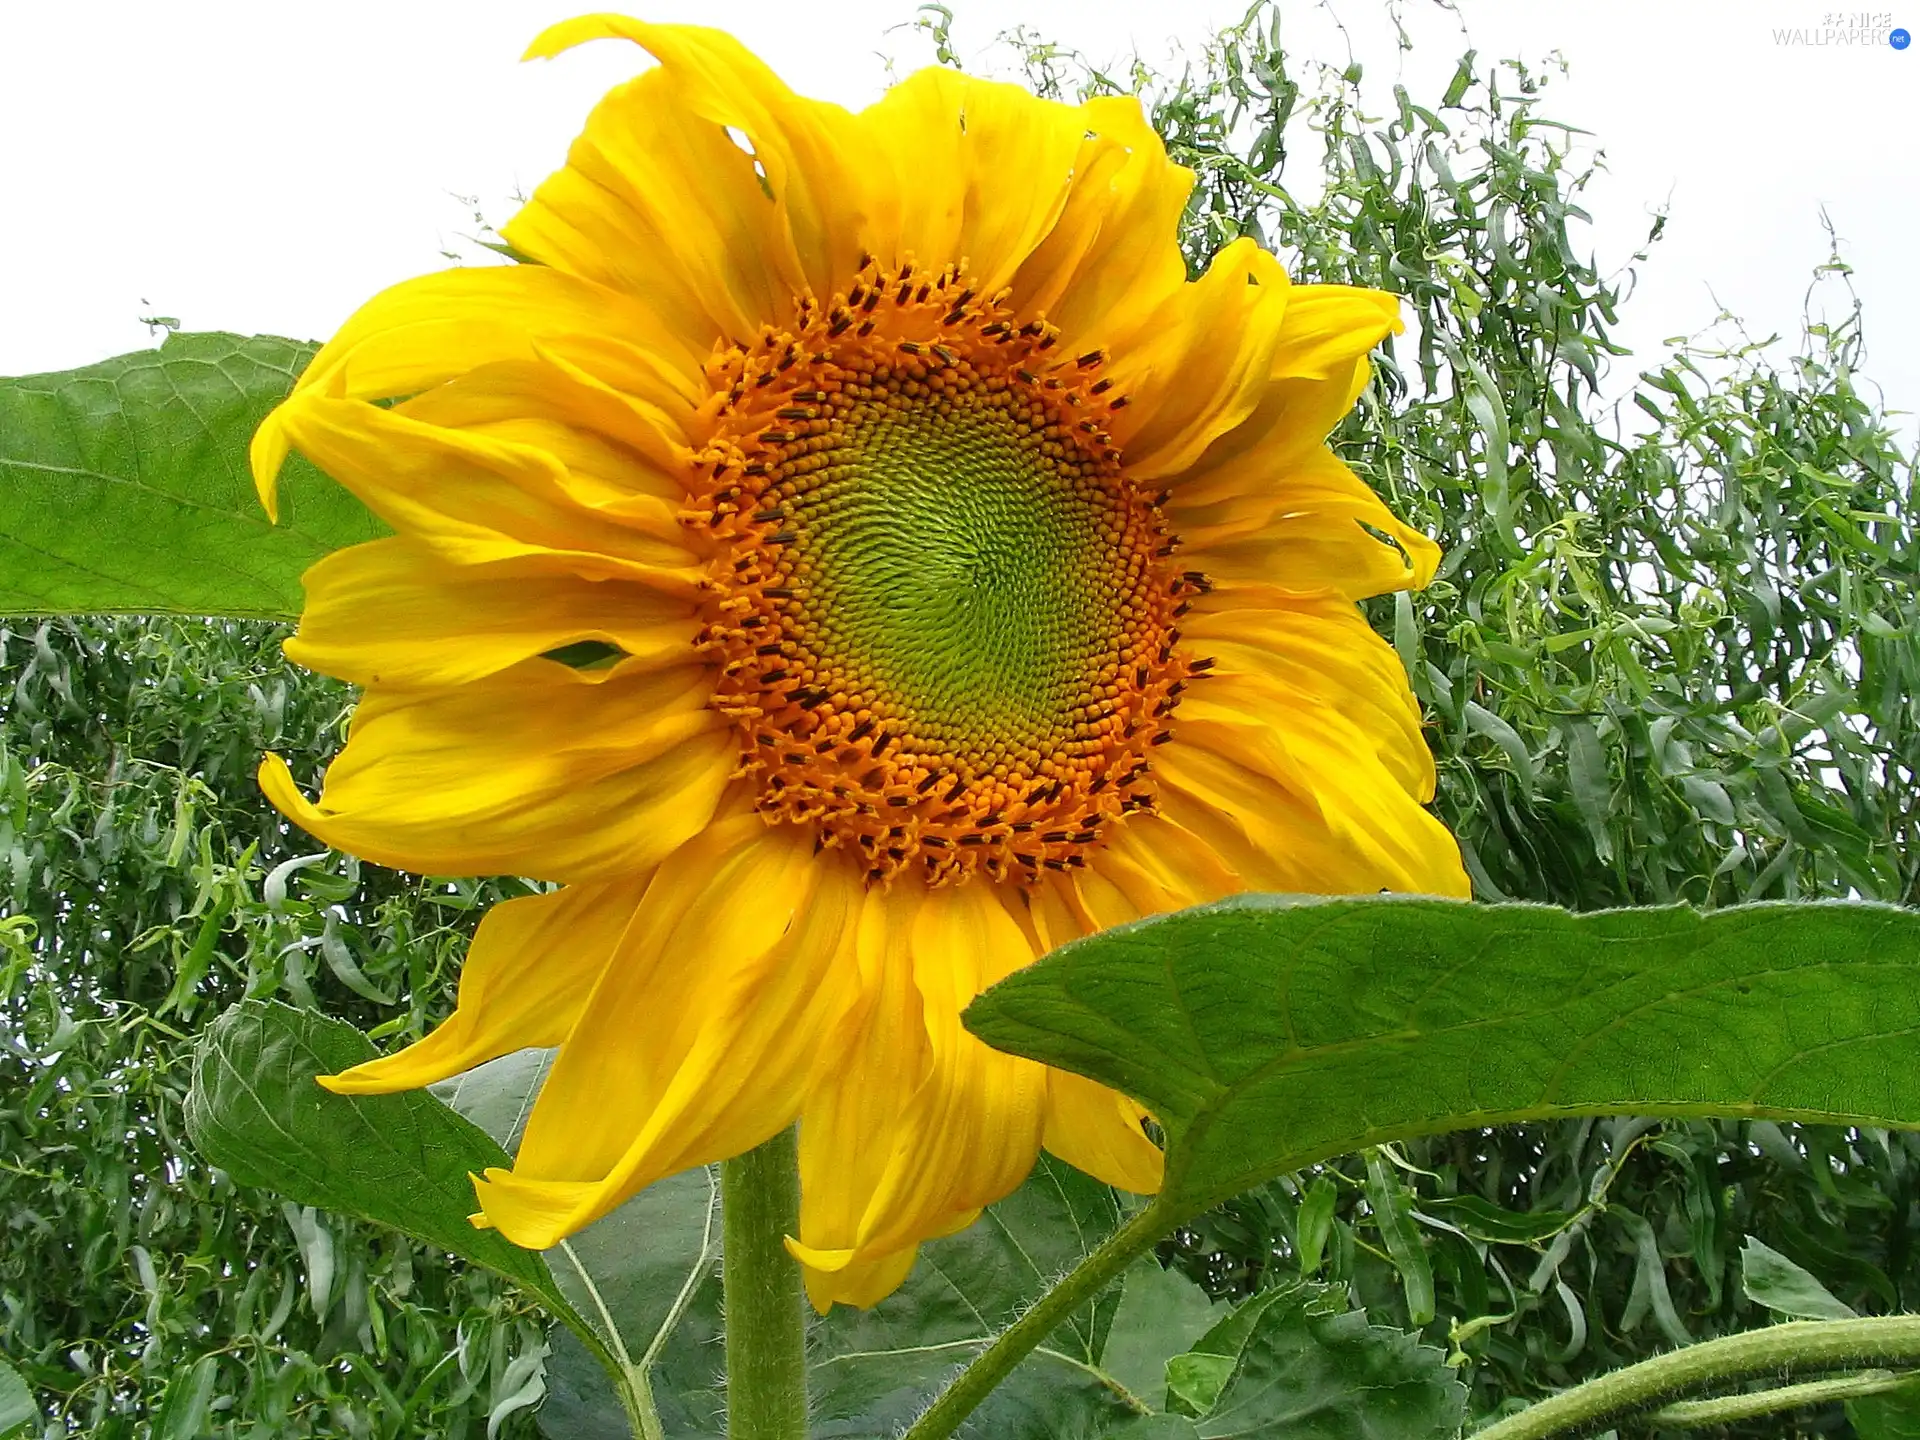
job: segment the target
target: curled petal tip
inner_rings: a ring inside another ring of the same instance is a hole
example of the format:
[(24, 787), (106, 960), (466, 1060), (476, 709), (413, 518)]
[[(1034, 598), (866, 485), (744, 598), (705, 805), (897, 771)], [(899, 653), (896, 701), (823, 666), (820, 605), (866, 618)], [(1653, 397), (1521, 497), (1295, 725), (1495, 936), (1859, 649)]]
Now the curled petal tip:
[(258, 497), (271, 523), (277, 524), (279, 519), (277, 488), (278, 475), (291, 448), (276, 412), (265, 419), (256, 430), (249, 447), (249, 459)]
[(595, 13), (558, 22), (546, 28), (531, 42), (521, 57), (522, 62), (551, 58), (579, 45), (595, 39), (626, 39), (645, 47), (645, 34), (651, 27), (629, 17), (611, 13)]

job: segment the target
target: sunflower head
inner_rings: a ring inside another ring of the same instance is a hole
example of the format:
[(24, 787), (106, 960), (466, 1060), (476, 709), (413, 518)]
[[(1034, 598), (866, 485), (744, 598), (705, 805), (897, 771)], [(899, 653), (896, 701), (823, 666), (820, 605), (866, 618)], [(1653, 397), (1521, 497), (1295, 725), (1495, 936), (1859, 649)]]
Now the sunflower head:
[(1106, 423), (1128, 400), (1103, 373), (1103, 351), (1068, 354), (1045, 319), (1021, 321), (1006, 289), (985, 297), (956, 263), (926, 272), (865, 258), (850, 285), (823, 304), (802, 298), (794, 326), (728, 345), (706, 367), (718, 406), (713, 436), (699, 454), (696, 522), (725, 552), (700, 638), (720, 668), (713, 704), (739, 721), (744, 767), (758, 778), (763, 815), (812, 827), (823, 847), (848, 847), (873, 883), (904, 873), (935, 886), (983, 876), (1022, 882), (1084, 863), (1107, 825), (1152, 806), (1149, 760), (1187, 683), (1206, 668), (1183, 653), (1177, 623), (1206, 580), (1179, 570), (1160, 499), (1127, 475)]
[(526, 264), (427, 275), (374, 297), (321, 352), (254, 441), (263, 499), (295, 444), (375, 509), (396, 533), (317, 564), (292, 657), (365, 687), (348, 745), (312, 802), (273, 756), (261, 772), (274, 801), (318, 837), (376, 861), (432, 873), (521, 873), (557, 886), (489, 913), (466, 960), (456, 1014), (420, 1043), (327, 1081), (347, 1093), (416, 1087), (527, 1044), (559, 1049), (514, 1164), (477, 1182), (485, 1218), (523, 1245), (551, 1245), (660, 1176), (728, 1156), (800, 1121), (802, 1232), (791, 1240), (816, 1303), (871, 1303), (900, 1283), (921, 1240), (954, 1231), (1022, 1180), (1041, 1145), (1116, 1185), (1150, 1191), (1161, 1168), (1138, 1105), (1089, 1081), (985, 1049), (958, 1022), (978, 990), (1073, 936), (1239, 891), (1465, 893), (1457, 849), (1424, 809), (1434, 778), (1404, 675), (1353, 602), (1428, 578), (1436, 557), (1323, 444), (1368, 380), (1367, 352), (1398, 323), (1391, 296), (1290, 282), (1270, 254), (1241, 239), (1189, 282), (1176, 231), (1191, 184), (1127, 97), (1067, 106), (941, 69), (916, 74), (859, 114), (797, 97), (727, 35), (596, 15), (548, 31), (533, 56), (605, 36), (635, 41), (660, 62), (601, 102), (567, 160), (504, 233)]

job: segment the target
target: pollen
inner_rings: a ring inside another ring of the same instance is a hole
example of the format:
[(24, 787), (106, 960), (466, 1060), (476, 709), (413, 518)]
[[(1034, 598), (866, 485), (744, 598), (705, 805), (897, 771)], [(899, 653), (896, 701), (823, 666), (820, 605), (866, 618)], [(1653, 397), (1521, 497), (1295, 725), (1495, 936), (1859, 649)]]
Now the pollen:
[(1126, 401), (1104, 374), (1105, 352), (1063, 353), (1044, 319), (1017, 324), (1002, 295), (982, 298), (959, 266), (930, 273), (866, 263), (852, 286), (827, 304), (802, 299), (792, 325), (719, 350), (709, 364), (711, 438), (695, 456), (688, 520), (716, 540), (711, 592), (696, 641), (719, 672), (713, 703), (739, 726), (742, 773), (758, 780), (758, 808), (769, 821), (812, 825), (819, 846), (851, 848), (877, 884), (908, 870), (937, 885), (979, 873), (1016, 882), (1077, 866), (1113, 825), (1153, 806), (1151, 752), (1167, 739), (1181, 693), (1209, 667), (1185, 655), (1176, 621), (1206, 578), (1179, 565), (1160, 501), (1130, 479), (1105, 420)]

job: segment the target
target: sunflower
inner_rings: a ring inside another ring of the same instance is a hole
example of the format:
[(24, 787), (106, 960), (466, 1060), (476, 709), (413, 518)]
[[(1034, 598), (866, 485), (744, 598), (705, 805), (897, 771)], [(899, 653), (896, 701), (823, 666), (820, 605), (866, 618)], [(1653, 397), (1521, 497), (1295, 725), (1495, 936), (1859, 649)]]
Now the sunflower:
[(1426, 811), (1434, 773), (1401, 667), (1354, 601), (1430, 579), (1437, 549), (1394, 517), (1323, 442), (1369, 380), (1368, 351), (1397, 325), (1395, 299), (1366, 289), (1292, 284), (1271, 254), (1241, 238), (1190, 282), (1175, 233), (1192, 185), (1127, 96), (1065, 105), (939, 68), (918, 72), (861, 113), (801, 98), (721, 32), (594, 15), (548, 29), (529, 57), (612, 36), (636, 42), (660, 62), (601, 101), (567, 159), (503, 232), (524, 263), (429, 274), (375, 296), (317, 356), (253, 441), (263, 501), (291, 445), (353, 491), (396, 532), (314, 565), (291, 659), (363, 687), (347, 744), (310, 802), (277, 756), (260, 773), (273, 803), (323, 842), (386, 865), (434, 874), (515, 873), (558, 886), (493, 908), (472, 941), (453, 1016), (419, 1043), (326, 1080), (342, 1094), (417, 1088), (523, 1046), (558, 1047), (514, 1164), (475, 1179), (483, 1219), (523, 1246), (549, 1247), (660, 1177), (736, 1154), (798, 1122), (802, 1205), (795, 1253), (815, 1306), (872, 1304), (902, 1282), (920, 1242), (957, 1231), (1024, 1179), (1041, 1147), (1119, 1188), (1153, 1192), (1162, 1168), (1138, 1104), (1093, 1082), (982, 1046), (958, 1018), (979, 991), (1072, 937), (1242, 891), (1467, 893), (1456, 844)]

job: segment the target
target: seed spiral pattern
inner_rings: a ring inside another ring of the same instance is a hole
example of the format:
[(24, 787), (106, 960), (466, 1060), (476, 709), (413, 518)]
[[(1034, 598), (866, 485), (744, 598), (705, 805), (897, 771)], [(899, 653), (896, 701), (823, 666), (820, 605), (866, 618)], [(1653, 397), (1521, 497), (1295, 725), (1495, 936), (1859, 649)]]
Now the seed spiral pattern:
[(719, 351), (708, 365), (715, 433), (698, 454), (688, 521), (719, 540), (713, 590), (696, 642), (721, 670), (713, 703), (739, 725), (745, 772), (760, 778), (759, 808), (769, 819), (814, 825), (819, 846), (856, 846), (874, 883), (916, 866), (929, 883), (951, 883), (976, 872), (1022, 880), (1084, 863), (1083, 852), (1124, 814), (1152, 808), (1151, 759), (1185, 688), (1212, 663), (1183, 655), (1177, 621), (1206, 580), (1177, 568), (1159, 497), (1133, 483), (1104, 424), (1126, 401), (1103, 375), (1104, 352), (1059, 356), (1057, 331), (1040, 319), (1017, 325), (1003, 295), (982, 300), (958, 266), (927, 274), (865, 262), (852, 287), (825, 306), (803, 298), (792, 326)]

